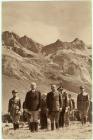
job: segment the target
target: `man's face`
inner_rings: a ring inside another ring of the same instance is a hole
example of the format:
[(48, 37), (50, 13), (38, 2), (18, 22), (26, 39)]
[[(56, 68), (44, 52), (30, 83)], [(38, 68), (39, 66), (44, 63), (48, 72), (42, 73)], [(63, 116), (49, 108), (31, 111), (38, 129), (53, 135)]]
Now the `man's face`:
[(60, 91), (63, 91), (63, 87), (62, 88), (61, 86)]
[(84, 88), (82, 88), (80, 90), (82, 94), (84, 92)]
[(57, 89), (56, 85), (51, 85), (51, 89), (53, 92), (57, 91)]
[(68, 95), (68, 98), (71, 99), (71, 95)]
[(32, 85), (31, 83), (31, 88), (32, 90), (36, 90), (36, 84), (34, 82)]
[(17, 97), (16, 96), (17, 93), (13, 93), (15, 92), (12, 93), (13, 97)]

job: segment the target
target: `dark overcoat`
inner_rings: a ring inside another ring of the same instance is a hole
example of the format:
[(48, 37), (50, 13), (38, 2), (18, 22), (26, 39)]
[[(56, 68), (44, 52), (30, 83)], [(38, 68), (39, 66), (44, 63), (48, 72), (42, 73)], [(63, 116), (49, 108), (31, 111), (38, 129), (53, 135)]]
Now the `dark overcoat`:
[(78, 93), (77, 100), (77, 108), (79, 111), (80, 112), (86, 115), (87, 115), (89, 109), (90, 101), (89, 103), (89, 98), (88, 94), (84, 95), (80, 93), (79, 95)]
[(56, 91), (55, 95), (53, 92), (49, 92), (47, 95), (46, 101), (47, 105), (47, 107), (49, 110), (50, 111), (59, 111), (59, 110), (61, 106), (61, 97), (58, 91), (57, 93)]
[(27, 92), (24, 105), (24, 108), (29, 110), (30, 111), (36, 111), (40, 108), (41, 100), (41, 93), (38, 91), (37, 90), (33, 93), (31, 89), (29, 92)]

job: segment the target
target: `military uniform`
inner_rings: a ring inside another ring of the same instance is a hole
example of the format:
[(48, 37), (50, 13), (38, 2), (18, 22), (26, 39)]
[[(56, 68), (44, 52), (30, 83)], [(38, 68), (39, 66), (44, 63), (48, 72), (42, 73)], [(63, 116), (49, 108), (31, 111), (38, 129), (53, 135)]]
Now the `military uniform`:
[(30, 115), (30, 126), (29, 126), (31, 131), (38, 131), (38, 123), (39, 111), (38, 110), (40, 109), (41, 99), (41, 93), (40, 92), (36, 90), (35, 91), (29, 90), (31, 91), (27, 92), (25, 100), (25, 109), (27, 109), (27, 111)]
[(53, 93), (52, 91), (47, 94), (46, 104), (47, 102), (47, 107), (49, 111), (49, 115), (51, 122), (51, 130), (54, 130), (54, 119), (55, 121), (56, 128), (59, 128), (59, 113), (61, 106), (61, 97), (59, 93), (60, 92), (57, 92)]
[(19, 127), (20, 113), (21, 106), (21, 102), (19, 98), (20, 97), (14, 97), (9, 100), (8, 111), (10, 114), (14, 127), (14, 129), (20, 128)]

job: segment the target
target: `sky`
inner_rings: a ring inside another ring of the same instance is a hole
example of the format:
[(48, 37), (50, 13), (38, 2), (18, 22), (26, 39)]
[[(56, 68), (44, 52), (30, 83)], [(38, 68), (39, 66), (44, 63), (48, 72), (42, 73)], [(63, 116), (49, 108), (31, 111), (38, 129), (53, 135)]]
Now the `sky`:
[(91, 44), (92, 41), (91, 36), (92, 32), (91, 25), (91, 19), (92, 21), (91, 14), (91, 3), (88, 1), (68, 1), (70, 2), (64, 1), (60, 1), (52, 2), (54, 1), (49, 1), (43, 2), (45, 1), (31, 2), (24, 2), (20, 1), (22, 2), (3, 2), (2, 5), (2, 31), (8, 30), (16, 33), (20, 36), (26, 35), (36, 41), (44, 45), (46, 45), (54, 42), (58, 39), (60, 39), (63, 41), (72, 41), (76, 38), (78, 38), (82, 40), (87, 44)]

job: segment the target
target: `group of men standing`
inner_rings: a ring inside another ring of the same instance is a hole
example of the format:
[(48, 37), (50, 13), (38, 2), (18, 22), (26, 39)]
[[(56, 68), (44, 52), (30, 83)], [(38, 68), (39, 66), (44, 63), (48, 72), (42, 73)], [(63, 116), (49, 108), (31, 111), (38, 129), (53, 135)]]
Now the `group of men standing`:
[[(44, 119), (43, 117), (44, 120), (48, 118), (46, 117), (50, 118), (51, 126), (51, 130), (54, 130), (54, 128), (59, 129), (59, 127), (64, 127), (64, 123), (65, 119), (66, 119), (67, 123), (69, 118), (67, 117), (66, 113), (68, 113), (68, 109), (70, 112), (72, 109), (72, 115), (75, 108), (75, 103), (73, 99), (71, 98), (71, 94), (70, 94), (67, 96), (66, 90), (65, 92), (62, 86), (60, 86), (57, 90), (57, 86), (55, 85), (51, 85), (51, 92), (48, 93), (46, 97), (45, 102), (44, 101), (42, 105), (42, 99), (40, 91), (37, 90), (37, 86), (35, 82), (31, 83), (31, 89), (26, 95), (23, 107), (24, 111), (28, 113), (29, 115), (29, 130), (30, 128), (31, 132), (38, 131), (38, 122), (39, 112), (41, 112), (41, 118), (43, 115)], [(13, 124), (15, 131), (18, 127), (19, 128), (20, 113), (21, 105), (20, 100), (16, 95), (17, 92), (14, 90), (12, 91), (13, 97), (9, 101), (8, 113), (9, 112), (12, 119)], [(77, 107), (79, 111), (81, 116), (82, 124), (84, 124), (87, 120), (87, 115), (89, 107), (89, 101), (88, 94), (85, 94), (84, 88), (82, 87), (80, 87), (80, 94), (78, 94), (77, 99)], [(45, 113), (45, 118), (44, 116)], [(45, 106), (45, 110), (44, 108)]]

